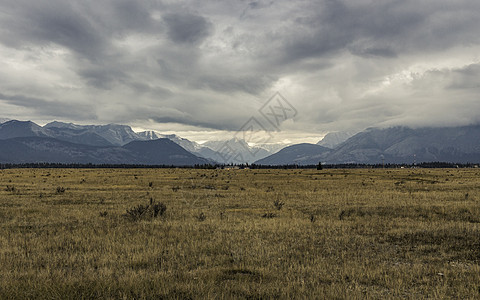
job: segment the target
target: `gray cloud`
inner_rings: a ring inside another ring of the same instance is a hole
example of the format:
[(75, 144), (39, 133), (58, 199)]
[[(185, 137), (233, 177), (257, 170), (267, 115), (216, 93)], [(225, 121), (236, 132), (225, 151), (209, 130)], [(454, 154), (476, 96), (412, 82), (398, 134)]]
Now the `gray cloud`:
[[(114, 0), (86, 1), (54, 0), (0, 0), (0, 91), (3, 117), (42, 119), (53, 117), (76, 120), (98, 118), (99, 122), (142, 123), (142, 119), (171, 124), (174, 132), (176, 124), (204, 129), (233, 130), (257, 113), (258, 107), (278, 89), (300, 112), (294, 123), (286, 124), (284, 129), (311, 133), (391, 124), (443, 124), (446, 117), (455, 111), (455, 123), (464, 124), (478, 121), (479, 69), (480, 36), (476, 33), (480, 27), (480, 2), (472, 0), (382, 1), (359, 0), (285, 1), (238, 1), (188, 0), (171, 2)], [(16, 108), (24, 107), (26, 112), (23, 116)]]
[(47, 100), (35, 97), (31, 97), (22, 95), (5, 95), (0, 93), (0, 100), (12, 105), (26, 109), (32, 110), (36, 114), (43, 117), (64, 118), (69, 118), (77, 121), (85, 119), (96, 119), (94, 109), (89, 105), (78, 103), (67, 103), (63, 101), (53, 100)]
[(171, 13), (164, 16), (163, 19), (167, 26), (167, 32), (168, 36), (172, 41), (176, 43), (191, 44), (196, 44), (201, 42), (210, 35), (213, 26), (210, 22), (203, 17), (198, 15), (191, 14), (185, 13)]

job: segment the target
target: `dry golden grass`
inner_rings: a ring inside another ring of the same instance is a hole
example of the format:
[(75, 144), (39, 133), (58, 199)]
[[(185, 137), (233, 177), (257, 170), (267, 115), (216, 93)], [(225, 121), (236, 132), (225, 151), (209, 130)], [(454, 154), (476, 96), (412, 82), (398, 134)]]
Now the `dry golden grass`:
[[(437, 170), (415, 169), (380, 170), (213, 170), (159, 169), (81, 170), (63, 169), (0, 170), (0, 299), (71, 299), (86, 298), (113, 299), (282, 298), (374, 299), (397, 298), (447, 298), (478, 299), (480, 294), (480, 170)], [(151, 198), (166, 205), (167, 211), (161, 216), (135, 219), (124, 217), (128, 209), (148, 204)]]

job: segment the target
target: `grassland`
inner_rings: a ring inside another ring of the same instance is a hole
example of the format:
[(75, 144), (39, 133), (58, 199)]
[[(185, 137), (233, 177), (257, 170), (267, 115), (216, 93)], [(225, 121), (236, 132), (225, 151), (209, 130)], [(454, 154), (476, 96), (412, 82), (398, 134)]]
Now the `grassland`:
[[(243, 298), (254, 299), (282, 298), (337, 299), (433, 298), (480, 299), (480, 169), (429, 170), (425, 169), (369, 170), (207, 170), (161, 169), (80, 170), (68, 169), (22, 169), (0, 171), (0, 299), (153, 299)], [(151, 202), (164, 204), (167, 210), (155, 218), (151, 214), (135, 215), (133, 209)]]

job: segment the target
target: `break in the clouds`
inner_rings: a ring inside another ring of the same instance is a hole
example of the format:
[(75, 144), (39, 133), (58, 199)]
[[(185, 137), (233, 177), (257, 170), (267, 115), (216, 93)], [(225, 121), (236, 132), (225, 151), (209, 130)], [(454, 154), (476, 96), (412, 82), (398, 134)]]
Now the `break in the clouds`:
[(282, 135), (313, 136), (336, 130), (357, 130), (372, 126), (408, 125), (413, 126), (462, 125), (480, 122), (480, 34), (480, 2), (472, 0), (378, 1), (369, 0), (275, 1), (217, 1), (213, 0), (171, 1), (88, 0), (80, 1), (57, 0), (0, 0), (0, 117), (34, 120), (44, 122), (55, 119), (83, 123), (120, 123), (147, 128), (171, 131), (206, 132), (235, 131), (253, 116), (257, 117), (259, 108), (278, 90), (298, 111), (295, 119), (281, 125)]

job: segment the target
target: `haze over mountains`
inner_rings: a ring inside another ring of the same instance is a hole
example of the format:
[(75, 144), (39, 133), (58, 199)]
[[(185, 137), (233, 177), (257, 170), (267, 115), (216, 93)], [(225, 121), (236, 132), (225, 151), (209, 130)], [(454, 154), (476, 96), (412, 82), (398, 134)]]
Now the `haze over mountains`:
[[(301, 144), (291, 145), (281, 149), (283, 145), (249, 145), (245, 140), (235, 139), (224, 141), (211, 141), (201, 144), (185, 139), (173, 134), (165, 135), (152, 131), (134, 132), (130, 126), (113, 124), (105, 125), (78, 125), (70, 123), (52, 122), (42, 127), (30, 121), (4, 120), (0, 125), (0, 163), (50, 162), (57, 163), (133, 164), (170, 165), (188, 165), (214, 163), (253, 163), (265, 165), (285, 165), (289, 164), (310, 165), (321, 163), (363, 163), (367, 164), (429, 162), (436, 161), (466, 163), (480, 163), (480, 125), (474, 126), (412, 129), (407, 127), (395, 127), (383, 129), (371, 128), (355, 134), (351, 132), (337, 132), (328, 134), (317, 144)], [(226, 149), (232, 153), (231, 157), (222, 153)]]

